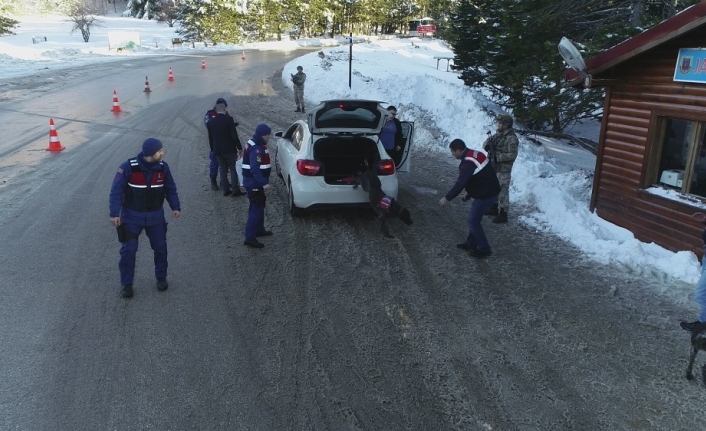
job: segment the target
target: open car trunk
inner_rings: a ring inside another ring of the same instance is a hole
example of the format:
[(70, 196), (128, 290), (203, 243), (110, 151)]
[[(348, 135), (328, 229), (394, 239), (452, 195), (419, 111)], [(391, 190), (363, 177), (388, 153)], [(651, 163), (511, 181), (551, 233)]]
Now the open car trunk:
[(356, 137), (336, 136), (322, 139), (316, 142), (314, 149), (314, 159), (323, 165), (318, 175), (323, 175), (326, 183), (334, 185), (341, 184), (351, 184), (355, 176), (364, 171), (366, 158), (375, 163), (379, 162), (380, 156), (376, 142), (366, 137)]

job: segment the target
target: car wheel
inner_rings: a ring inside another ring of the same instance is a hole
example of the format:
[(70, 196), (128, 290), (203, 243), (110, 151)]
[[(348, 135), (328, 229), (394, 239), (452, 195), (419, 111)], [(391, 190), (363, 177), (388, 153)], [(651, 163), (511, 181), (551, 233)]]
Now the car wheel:
[(302, 214), (302, 209), (297, 207), (294, 203), (293, 196), (293, 194), (291, 184), (291, 177), (288, 186), (288, 196), (289, 210), (291, 215), (294, 216), (298, 216)]

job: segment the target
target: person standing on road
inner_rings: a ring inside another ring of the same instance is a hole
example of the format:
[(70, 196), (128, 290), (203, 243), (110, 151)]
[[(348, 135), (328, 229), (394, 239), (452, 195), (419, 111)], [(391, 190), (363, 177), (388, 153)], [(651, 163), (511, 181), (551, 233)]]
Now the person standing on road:
[(264, 228), (264, 214), (266, 203), (266, 192), (270, 191), (269, 177), (271, 170), (270, 154), (267, 148), (267, 144), (271, 136), (271, 128), (265, 124), (258, 124), (252, 139), (248, 140), (243, 159), (242, 170), (243, 182), (246, 189), (249, 201), (248, 217), (244, 233), (245, 239), (243, 244), (255, 248), (263, 248), (264, 244), (258, 242), (257, 237), (270, 236), (274, 233)]
[(483, 144), (483, 149), (488, 152), (492, 165), (496, 172), (501, 188), (498, 204), (493, 206), (488, 213), (488, 215), (496, 215), (492, 223), (505, 223), (508, 221), (509, 203), (509, 191), (511, 180), (511, 173), (513, 164), (518, 154), (519, 141), (513, 129), (513, 118), (507, 114), (501, 114), (496, 116), (497, 128), (497, 132), (488, 138)]
[(167, 224), (164, 214), (163, 205), (165, 198), (173, 212), (173, 218), (179, 218), (181, 214), (180, 204), (176, 186), (168, 165), (162, 161), (164, 150), (162, 142), (154, 138), (147, 138), (142, 145), (142, 152), (137, 156), (121, 164), (114, 178), (111, 189), (109, 205), (111, 222), (122, 233), (119, 265), (123, 297), (130, 299), (133, 295), (133, 284), (138, 238), (144, 228), (154, 254), (156, 285), (159, 292), (168, 289), (167, 276), (167, 244), (166, 240)]
[[(696, 301), (700, 308), (700, 312), (697, 320), (693, 322), (680, 322), (681, 328), (693, 332), (700, 332), (706, 329), (706, 261), (703, 260), (706, 259), (706, 227), (702, 232), (702, 236), (704, 255), (705, 256), (702, 260), (702, 264), (701, 275), (695, 287), (694, 294)], [(706, 224), (706, 213), (700, 212), (696, 212), (691, 216), (701, 223)]]
[(300, 112), (305, 113), (304, 98), (304, 86), (306, 79), (306, 75), (303, 71), (303, 66), (297, 66), (297, 74), (291, 74), (291, 79), (293, 83), (293, 87), (295, 103), (297, 107), (295, 112)]
[[(209, 147), (211, 147), (209, 154), (209, 175), (211, 182), (211, 186), (212, 190), (219, 190), (219, 187), (217, 183), (217, 177), (219, 169), (218, 161), (216, 157), (213, 152), (212, 147), (209, 141)], [(217, 114), (216, 110), (216, 106), (214, 105), (213, 109), (207, 111), (204, 117), (204, 123), (206, 126), (211, 119), (215, 118)], [(218, 98), (215, 105), (222, 103), (227, 108), (228, 104), (224, 98)]]
[(444, 207), (464, 189), (466, 192), (462, 200), (473, 199), (469, 209), (467, 221), (469, 233), (464, 243), (457, 244), (457, 247), (468, 252), (472, 257), (481, 258), (490, 256), (492, 252), (481, 223), (483, 217), (497, 200), (500, 188), (497, 176), (487, 156), (482, 152), (467, 148), (465, 143), (460, 139), (454, 139), (449, 146), (452, 156), (461, 160), (459, 167), (459, 175), (454, 185), (439, 202), (440, 207)]
[[(226, 107), (223, 103), (219, 103), (215, 106), (217, 115), (207, 123), (209, 141), (212, 151), (217, 158), (221, 177), (221, 188), (225, 197), (231, 195), (235, 197), (245, 195), (240, 189), (239, 181), (235, 166), (237, 161), (242, 155), (243, 148), (238, 136), (236, 128), (237, 124), (231, 116), (227, 114)], [(230, 173), (230, 182), (227, 174)]]
[(381, 130), (379, 136), (380, 141), (388, 154), (397, 166), (401, 158), (402, 147), (404, 144), (404, 140), (401, 122), (396, 118), (397, 114), (397, 110), (396, 107), (391, 105), (387, 109), (390, 115), (388, 116), (385, 124)]

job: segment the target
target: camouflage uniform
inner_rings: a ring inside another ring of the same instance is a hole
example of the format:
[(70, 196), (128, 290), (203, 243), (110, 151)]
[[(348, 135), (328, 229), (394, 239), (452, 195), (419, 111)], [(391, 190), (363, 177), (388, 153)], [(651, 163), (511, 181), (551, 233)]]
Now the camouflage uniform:
[(296, 111), (305, 112), (304, 101), (304, 95), (303, 97), (304, 89), (304, 84), (306, 79), (306, 75), (303, 71), (298, 69), (298, 73), (291, 75), (291, 77), (293, 84), (295, 103), (297, 107)]
[(511, 127), (493, 135), (484, 142), (483, 147), (489, 154), (491, 163), (496, 171), (498, 180), (501, 186), (501, 190), (498, 199), (498, 207), (507, 213), (509, 209), (509, 190), (511, 179), (511, 172), (513, 164), (517, 156), (519, 143), (518, 138)]

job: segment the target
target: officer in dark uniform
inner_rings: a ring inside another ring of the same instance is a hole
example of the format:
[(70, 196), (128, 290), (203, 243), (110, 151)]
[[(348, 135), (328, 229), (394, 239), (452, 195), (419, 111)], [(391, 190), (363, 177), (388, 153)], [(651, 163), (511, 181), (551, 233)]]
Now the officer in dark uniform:
[(175, 183), (167, 164), (162, 161), (164, 151), (162, 142), (154, 138), (147, 138), (143, 144), (141, 153), (136, 157), (128, 160), (120, 166), (115, 176), (110, 193), (110, 220), (122, 232), (119, 267), (121, 276), (122, 296), (128, 298), (133, 297), (133, 284), (136, 254), (138, 247), (138, 238), (144, 228), (154, 253), (155, 271), (158, 290), (162, 291), (168, 289), (167, 276), (167, 247), (166, 238), (167, 224), (164, 214), (163, 205), (165, 198), (172, 210), (174, 219), (180, 217), (180, 204)]
[(271, 128), (264, 124), (259, 124), (256, 128), (254, 136), (247, 143), (247, 147), (244, 152), (242, 168), (243, 184), (246, 189), (249, 201), (248, 217), (245, 229), (245, 245), (255, 248), (263, 248), (264, 244), (258, 242), (257, 237), (268, 236), (274, 234), (264, 228), (264, 213), (266, 202), (265, 193), (270, 190), (269, 177), (271, 170), (270, 154), (267, 148), (267, 144), (271, 136)]
[(444, 207), (462, 191), (466, 191), (463, 200), (473, 199), (470, 206), (467, 220), (469, 232), (466, 241), (457, 245), (457, 247), (468, 252), (472, 257), (481, 258), (490, 256), (492, 252), (481, 223), (483, 217), (497, 200), (501, 189), (496, 173), (485, 153), (467, 148), (465, 143), (460, 139), (454, 139), (449, 146), (452, 156), (461, 160), (458, 178), (454, 185), (439, 202), (440, 206)]

